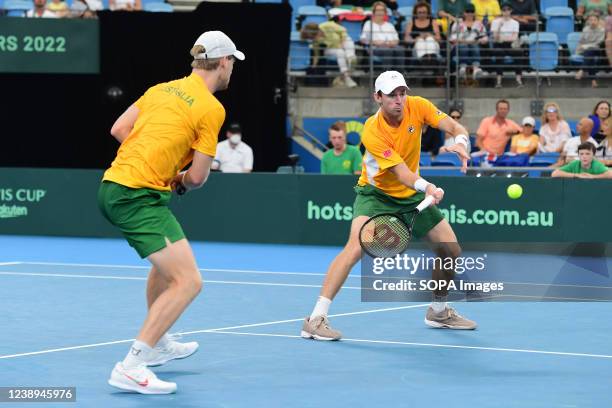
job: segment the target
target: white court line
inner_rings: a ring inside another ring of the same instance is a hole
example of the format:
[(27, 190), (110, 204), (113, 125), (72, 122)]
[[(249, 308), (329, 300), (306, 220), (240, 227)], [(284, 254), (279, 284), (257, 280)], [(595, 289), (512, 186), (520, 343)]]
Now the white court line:
[(4, 266), (17, 265), (23, 263), (18, 261), (17, 261), (14, 261), (10, 262), (0, 262), (0, 266)]
[[(246, 269), (231, 269), (209, 268), (199, 268), (200, 271), (209, 272), (222, 272), (233, 273), (256, 274), (287, 275), (312, 276), (326, 276), (326, 273), (310, 272), (297, 272), (275, 271), (250, 270)], [(121, 265), (115, 264), (101, 264), (79, 263), (40, 262), (17, 262), (16, 264), (34, 265), (53, 266), (63, 266), (86, 267), (109, 268), (141, 269), (150, 269), (150, 266)], [(360, 278), (360, 276), (354, 275), (349, 275), (349, 278)]]
[[(206, 330), (194, 331), (178, 333), (179, 334), (195, 334), (205, 332), (214, 332), (224, 330), (229, 330), (252, 327), (257, 327), (278, 324), (292, 322), (303, 321), (304, 317), (300, 318), (260, 323), (248, 324), (237, 326), (214, 329)], [(428, 306), (430, 304), (419, 304), (417, 305), (413, 305), (369, 310), (328, 315), (328, 317), (336, 317), (351, 316), (365, 314), (376, 313), (400, 310), (409, 309)]]
[[(147, 277), (130, 277), (122, 276), (100, 275), (85, 275), (67, 274), (45, 273), (18, 272), (10, 271), (0, 271), (0, 275), (19, 276), (57, 277), (64, 278), (74, 278), (97, 279), (124, 280), (147, 280)], [(215, 284), (251, 285), (260, 286), (300, 287), (311, 288), (321, 288), (320, 284), (315, 285), (309, 284), (276, 283), (272, 282), (233, 281), (217, 280), (212, 280), (204, 279), (204, 284), (210, 283)], [(361, 290), (361, 287), (345, 286), (342, 288), (352, 290)]]
[[(495, 347), (469, 346), (444, 344), (426, 343), (407, 342), (380, 340), (354, 339), (348, 338), (343, 338), (341, 342), (374, 343), (375, 344), (400, 345), (404, 346), (427, 347), (441, 348), (462, 349), (490, 351), (507, 352), (526, 353), (552, 355), (584, 357), (612, 359), (612, 355), (608, 355), (581, 353), (551, 351), (527, 349), (499, 348)], [(275, 337), (290, 338), (301, 338), (301, 336), (295, 335), (241, 332), (215, 330), (209, 332), (212, 333), (251, 336)]]
[[(0, 359), (6, 359), (27, 356), (45, 354), (57, 352), (96, 347), (132, 342), (135, 339), (128, 339), (122, 340), (67, 347), (31, 352), (8, 355), (0, 356)], [(305, 318), (301, 318), (275, 321), (226, 327), (186, 332), (175, 333), (181, 335), (216, 332), (220, 330), (227, 330), (261, 326), (278, 324), (301, 321)], [(353, 312), (329, 315), (329, 317), (338, 317), (383, 312), (420, 307), (428, 306), (428, 304), (421, 304), (417, 305), (414, 305), (390, 308), (375, 309)]]

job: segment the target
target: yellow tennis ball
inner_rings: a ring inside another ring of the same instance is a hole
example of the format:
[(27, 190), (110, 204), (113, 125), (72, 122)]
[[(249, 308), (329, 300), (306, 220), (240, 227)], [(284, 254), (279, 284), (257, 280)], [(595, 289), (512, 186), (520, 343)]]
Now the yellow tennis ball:
[(507, 194), (509, 198), (513, 199), (517, 199), (521, 197), (523, 192), (523, 190), (521, 186), (517, 184), (513, 184), (507, 187)]

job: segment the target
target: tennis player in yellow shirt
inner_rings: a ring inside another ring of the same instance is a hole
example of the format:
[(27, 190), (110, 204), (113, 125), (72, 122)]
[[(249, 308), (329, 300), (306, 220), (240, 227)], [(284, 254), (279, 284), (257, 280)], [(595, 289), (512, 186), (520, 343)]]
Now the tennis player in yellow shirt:
[[(148, 367), (161, 365), (171, 360), (188, 357), (198, 350), (197, 342), (180, 343), (166, 333), (201, 290), (202, 280), (191, 249), (180, 225), (168, 208), (172, 190), (182, 193), (202, 186), (207, 179), (216, 150), (218, 134), (225, 119), (225, 109), (213, 94), (228, 87), (235, 59), (244, 60), (245, 56), (225, 34), (219, 31), (208, 31), (199, 37), (191, 50), (193, 71), (190, 76), (153, 86), (119, 117), (110, 132), (121, 144), (116, 157), (111, 166), (105, 173), (98, 194), (98, 202), (103, 215), (115, 226), (119, 228), (126, 239), (142, 258), (147, 258), (152, 265), (147, 284), (148, 315), (137, 337), (123, 361), (116, 364), (108, 382), (114, 387), (144, 394), (164, 394), (176, 392), (176, 383), (159, 380)], [(186, 171), (180, 171), (190, 163), (191, 167)]]
[[(341, 288), (351, 270), (361, 257), (361, 248), (359, 242), (359, 231), (368, 219), (376, 214), (413, 209), (428, 195), (434, 196), (434, 205), (443, 199), (444, 191), (419, 176), (419, 163), (422, 131), (424, 126), (431, 126), (453, 135), (456, 143), (445, 150), (456, 153), (462, 160), (464, 172), (467, 166), (469, 141), (466, 128), (439, 110), (429, 101), (420, 97), (406, 95), (409, 89), (401, 73), (394, 71), (385, 71), (376, 78), (374, 99), (381, 109), (366, 121), (362, 135), (362, 143), (365, 147), (361, 176), (356, 187), (356, 197), (350, 234), (347, 244), (330, 265), (319, 296), (313, 311), (304, 321), (301, 337), (319, 340), (339, 340), (342, 334), (331, 327), (327, 316), (331, 302)], [(416, 237), (422, 237), (429, 241), (438, 257), (456, 257), (460, 255), (460, 249), (454, 232), (437, 207), (431, 205), (417, 217), (413, 231)], [(433, 292), (433, 301), (426, 314), (425, 323), (432, 327), (458, 329), (475, 329), (476, 323), (461, 316), (446, 304), (447, 290)], [(434, 279), (447, 280), (451, 278), (453, 271), (434, 270)]]

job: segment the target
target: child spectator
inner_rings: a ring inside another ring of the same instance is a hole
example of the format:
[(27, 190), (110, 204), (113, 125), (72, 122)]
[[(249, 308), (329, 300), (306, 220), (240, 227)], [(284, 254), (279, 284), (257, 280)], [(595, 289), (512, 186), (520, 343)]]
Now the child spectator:
[(529, 154), (527, 155), (532, 156), (538, 151), (539, 137), (533, 133), (535, 125), (535, 118), (528, 116), (522, 119), (523, 128), (521, 133), (512, 137), (511, 148), (511, 153), (524, 154)]

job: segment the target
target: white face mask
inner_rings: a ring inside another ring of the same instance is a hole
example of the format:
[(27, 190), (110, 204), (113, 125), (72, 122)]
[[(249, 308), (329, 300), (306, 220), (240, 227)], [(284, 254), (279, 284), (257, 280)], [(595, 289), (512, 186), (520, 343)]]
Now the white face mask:
[(234, 144), (235, 145), (239, 144), (241, 141), (241, 134), (232, 134), (229, 138), (230, 143)]

